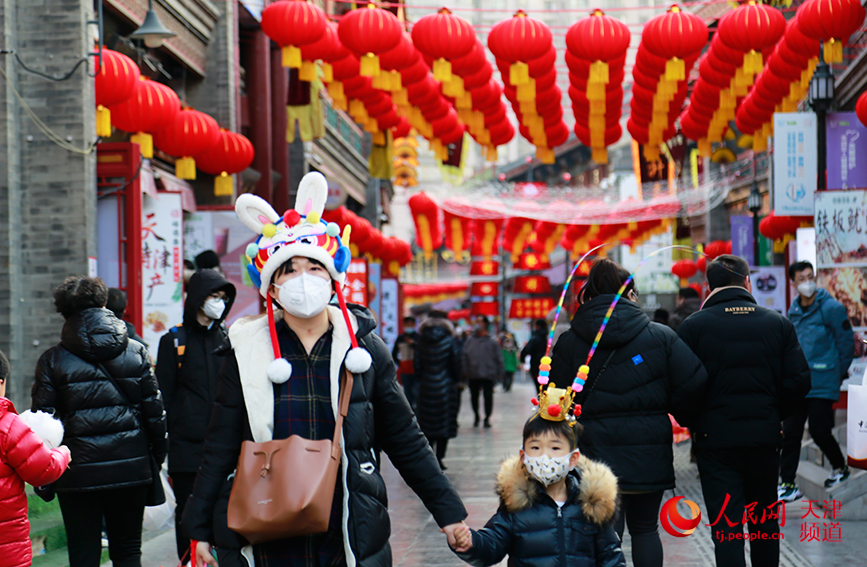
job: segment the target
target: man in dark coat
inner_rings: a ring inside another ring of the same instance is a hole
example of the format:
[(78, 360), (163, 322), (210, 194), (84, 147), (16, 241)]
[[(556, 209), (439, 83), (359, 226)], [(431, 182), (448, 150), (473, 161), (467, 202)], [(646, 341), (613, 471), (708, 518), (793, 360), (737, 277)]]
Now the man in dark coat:
[(499, 344), (489, 334), (488, 329), (490, 322), (486, 316), (476, 317), (475, 332), (467, 338), (462, 348), (462, 363), (461, 368), (464, 377), (468, 379), (471, 395), (471, 402), (475, 416), (474, 427), (478, 426), (480, 422), (479, 394), (484, 390), (484, 408), (485, 412), (484, 425), (485, 429), (491, 427), (490, 419), (493, 408), (493, 391), (495, 383), (503, 377), (505, 370), (504, 360)]
[(445, 456), (448, 440), (457, 436), (458, 393), (458, 385), (460, 377), (460, 353), (453, 326), (443, 311), (431, 311), (428, 317), (421, 325), (415, 347), (415, 375), (418, 381), (420, 399), (425, 401), (418, 408), (416, 413), (419, 425), (434, 450), (441, 468), (446, 469), (442, 461)]
[(213, 269), (200, 269), (193, 275), (187, 287), (183, 324), (170, 330), (160, 339), (156, 372), (167, 413), (169, 441), (168, 469), (177, 502), (177, 508), (175, 517), (177, 550), (180, 560), (189, 551), (190, 539), (184, 530), (181, 522), (186, 502), (192, 492), (194, 480), (203, 454), (208, 422), (217, 391), (218, 376), (224, 357), (215, 353), (228, 339), (222, 324), (233, 304), (236, 294), (235, 286)]
[(693, 313), (699, 310), (701, 306), (701, 300), (697, 290), (688, 287), (680, 288), (676, 301), (676, 307), (674, 313), (668, 320), (668, 325), (675, 331), (677, 331), (682, 322)]
[(531, 337), (522, 350), (520, 354), (521, 361), (525, 360), (528, 355), (530, 358), (530, 368), (529, 372), (535, 382), (538, 377), (540, 361), (545, 355), (547, 348), (547, 339), (548, 331), (547, 322), (543, 319), (538, 319), (534, 321), (534, 327)]
[(781, 423), (805, 397), (810, 388), (810, 370), (791, 322), (777, 312), (758, 306), (752, 295), (748, 264), (737, 256), (723, 255), (708, 264), (706, 275), (711, 292), (701, 309), (681, 324), (678, 334), (702, 361), (709, 374), (708, 392), (699, 410), (700, 416), (693, 426), (695, 449), (704, 498), (713, 530), (716, 560), (719, 567), (745, 566), (742, 517), (747, 506), (755, 505), (755, 513), (762, 521), (748, 523), (752, 565), (774, 566), (779, 564), (779, 526), (776, 514), (783, 513), (776, 494), (782, 440)]
[(130, 322), (124, 319), (127, 306), (127, 298), (126, 293), (119, 289), (115, 288), (109, 288), (108, 293), (108, 299), (106, 308), (113, 312), (117, 318), (123, 321), (127, 329), (129, 339), (135, 340), (145, 345), (144, 339), (138, 335), (134, 325)]
[(404, 327), (404, 332), (397, 337), (392, 352), (392, 356), (397, 369), (399, 379), (407, 399), (411, 406), (415, 411), (419, 388), (416, 374), (414, 360), (416, 345), (419, 335), (416, 329), (416, 317), (408, 316), (403, 319)]
[(101, 552), (100, 537), (105, 522), (113, 564), (126, 567), (141, 565), (142, 523), (148, 488), (152, 481), (151, 457), (160, 465), (166, 456), (165, 420), (163, 406), (146, 348), (139, 342), (129, 340), (125, 324), (106, 308), (108, 289), (101, 279), (75, 276), (66, 279), (54, 292), (56, 308), (65, 318), (60, 343), (44, 352), (38, 361), (32, 395), (32, 410), (52, 413), (62, 421), (65, 430), (63, 444), (69, 447), (72, 458), (69, 468), (53, 486), (58, 495), (67, 536), (70, 566), (99, 565)]

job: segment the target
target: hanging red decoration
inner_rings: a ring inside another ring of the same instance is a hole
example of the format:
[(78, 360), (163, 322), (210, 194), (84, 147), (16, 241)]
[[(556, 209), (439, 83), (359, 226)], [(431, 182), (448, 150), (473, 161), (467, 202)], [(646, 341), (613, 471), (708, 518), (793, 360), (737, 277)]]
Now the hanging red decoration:
[(726, 241), (718, 240), (720, 241), (713, 241), (709, 243), (705, 246), (704, 251), (707, 256), (710, 260), (714, 260), (721, 255), (727, 254), (730, 246)]
[(472, 237), (472, 220), (468, 218), (458, 216), (446, 210), (443, 211), (444, 220), (445, 246), (453, 255), (455, 261), (464, 261), (469, 260), (469, 251), (471, 247)]
[(102, 64), (95, 78), (95, 97), (97, 108), (97, 114), (96, 135), (102, 137), (111, 136), (111, 115), (108, 108), (122, 103), (129, 99), (134, 93), (137, 80), (141, 74), (139, 68), (130, 58), (123, 54), (109, 49), (102, 49)]
[(679, 260), (672, 265), (671, 272), (674, 275), (680, 278), (681, 282), (681, 287), (686, 287), (688, 279), (696, 274), (698, 270), (696, 263), (692, 260), (687, 259), (683, 260)]
[(707, 42), (708, 38), (708, 27), (698, 16), (682, 10), (677, 6), (673, 6), (664, 14), (660, 14), (647, 22), (642, 33), (642, 44), (653, 54), (666, 60), (665, 76), (666, 80), (686, 80), (686, 68), (685, 61), (698, 55)]
[(233, 179), (231, 175), (242, 172), (250, 166), (254, 158), (254, 149), (252, 144), (245, 136), (220, 128), (219, 140), (214, 146), (204, 153), (195, 157), (198, 169), (215, 176), (214, 196), (230, 196), (234, 195)]
[(472, 256), (479, 257), (489, 260), (498, 255), (499, 249), (501, 231), (504, 223), (504, 219), (475, 219), (473, 223), (473, 238)]
[(443, 241), (440, 226), (440, 209), (434, 201), (423, 191), (410, 197), (408, 201), (416, 227), (416, 242), (427, 258), (433, 258), (433, 251), (441, 247)]
[(136, 82), (134, 92), (128, 100), (115, 106), (111, 107), (111, 121), (113, 126), (132, 134), (130, 141), (139, 144), (142, 157), (149, 159), (153, 157), (153, 141), (151, 133), (159, 130), (174, 120), (180, 110), (180, 101), (177, 95), (171, 88), (141, 76), (140, 80)]
[(219, 141), (219, 127), (214, 119), (208, 115), (190, 108), (186, 108), (181, 110), (173, 121), (154, 135), (154, 143), (157, 148), (164, 152), (177, 158), (175, 164), (177, 178), (194, 180), (196, 175), (195, 159), (191, 156), (199, 155), (207, 151)]
[(341, 18), (338, 27), (338, 35), (341, 42), (351, 50), (358, 54), (361, 60), (360, 75), (368, 77), (374, 77), (380, 74), (380, 67), (378, 55), (386, 52), (395, 47), (400, 41), (403, 32), (400, 22), (392, 13), (382, 9), (376, 8), (374, 4), (369, 4), (364, 8), (358, 8), (350, 11)]
[(300, 47), (316, 42), (321, 39), (326, 32), (327, 19), (323, 11), (317, 6), (304, 0), (288, 0), (273, 3), (262, 11), (261, 22), (261, 29), (270, 38), (280, 45), (282, 49), (282, 61), (284, 67), (297, 68), (302, 67), (302, 55)]
[(510, 62), (509, 78), (508, 82), (516, 86), (529, 83), (530, 77), (528, 62), (545, 54), (549, 49), (552, 43), (552, 35), (550, 29), (543, 22), (527, 16), (525, 12), (518, 10), (512, 18), (500, 22), (493, 27), (488, 36), (488, 47), (496, 58)]
[(628, 26), (619, 20), (605, 15), (601, 10), (595, 9), (591, 15), (578, 21), (569, 28), (566, 37), (567, 50), (576, 57), (591, 62), (589, 77), (590, 82), (599, 82), (607, 84), (609, 80), (609, 62), (622, 56), (627, 50), (631, 40), (631, 36)]
[(471, 24), (465, 20), (452, 14), (447, 8), (441, 8), (438, 13), (424, 16), (413, 25), (412, 32), (412, 41), (417, 49), (424, 55), (433, 59), (433, 68), (434, 78), (443, 82), (449, 82), (452, 78), (452, 60), (462, 57), (473, 50), (476, 39), (476, 34)]
[(763, 66), (762, 51), (774, 46), (782, 36), (786, 27), (785, 19), (778, 9), (750, 0), (724, 16), (720, 21), (718, 27), (721, 41), (733, 49), (745, 53), (744, 66), (745, 71), (754, 75), (761, 72)]
[(864, 92), (859, 98), (856, 105), (856, 113), (861, 123), (867, 126), (867, 92)]
[(827, 63), (841, 63), (843, 59), (843, 46), (852, 34), (861, 27), (867, 13), (859, 0), (809, 0), (798, 8), (799, 29), (804, 35), (812, 39), (822, 41), (824, 45), (824, 58)]

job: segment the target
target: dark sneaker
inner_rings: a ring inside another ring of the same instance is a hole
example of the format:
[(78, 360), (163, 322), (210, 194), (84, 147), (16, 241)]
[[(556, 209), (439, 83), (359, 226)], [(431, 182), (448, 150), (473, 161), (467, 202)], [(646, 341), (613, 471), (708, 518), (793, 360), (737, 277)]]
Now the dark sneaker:
[(833, 470), (830, 476), (825, 480), (824, 484), (825, 488), (831, 488), (838, 485), (849, 478), (850, 472), (848, 467), (844, 466), (843, 468)]
[(803, 495), (794, 483), (782, 483), (778, 488), (778, 500), (785, 502), (792, 502), (803, 497)]

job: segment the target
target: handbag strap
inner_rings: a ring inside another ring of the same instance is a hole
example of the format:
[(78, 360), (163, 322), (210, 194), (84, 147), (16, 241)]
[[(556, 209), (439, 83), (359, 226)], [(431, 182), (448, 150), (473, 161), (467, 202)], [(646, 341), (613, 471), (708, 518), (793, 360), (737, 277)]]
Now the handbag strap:
[(584, 389), (584, 395), (581, 403), (582, 407), (585, 405), (588, 398), (598, 382), (600, 377), (605, 371), (612, 358), (618, 349), (612, 350), (600, 369), (590, 383), (589, 379)]
[(136, 410), (136, 405), (132, 403), (132, 402), (125, 392), (120, 386), (114, 377), (101, 362), (94, 363), (106, 376), (124, 400), (125, 404), (130, 407), (137, 422), (143, 433), (146, 433), (144, 423), (142, 418)]
[(332, 445), (332, 450), (331, 457), (335, 460), (339, 460), (341, 455), (340, 443), (344, 419), (348, 413), (349, 404), (352, 390), (354, 383), (354, 376), (346, 369), (340, 390), (338, 406), (338, 413), (335, 420), (335, 430)]

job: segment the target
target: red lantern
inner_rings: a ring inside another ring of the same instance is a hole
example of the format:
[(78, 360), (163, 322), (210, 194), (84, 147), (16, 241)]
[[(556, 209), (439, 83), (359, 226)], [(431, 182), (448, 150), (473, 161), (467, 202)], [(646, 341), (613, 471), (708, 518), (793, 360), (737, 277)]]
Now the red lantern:
[(245, 136), (221, 128), (219, 140), (213, 147), (203, 154), (196, 156), (196, 163), (198, 168), (205, 172), (215, 176), (214, 196), (232, 196), (234, 192), (232, 174), (240, 173), (250, 166), (254, 158), (254, 149), (252, 144)]
[(452, 252), (456, 261), (461, 261), (468, 260), (472, 237), (472, 220), (468, 218), (458, 216), (444, 209), (445, 247)]
[(856, 113), (860, 121), (867, 127), (867, 92), (864, 92), (859, 98), (856, 105)]
[(417, 244), (423, 251), (428, 259), (433, 257), (433, 251), (442, 245), (442, 236), (440, 228), (440, 209), (432, 199), (423, 191), (410, 197), (408, 201), (416, 227), (416, 238)]
[(499, 219), (475, 219), (473, 223), (473, 232), (474, 238), (473, 242), (472, 255), (476, 257), (483, 257), (487, 260), (489, 260), (498, 254), (501, 232), (505, 220), (501, 218)]
[(443, 8), (437, 13), (424, 16), (415, 23), (412, 30), (412, 40), (418, 50), (423, 54), (434, 59), (433, 72), (436, 79), (443, 82), (449, 82), (452, 77), (452, 66), (450, 61), (466, 55), (473, 50), (476, 39), (475, 31), (469, 22), (452, 14), (447, 8)]
[(589, 77), (590, 82), (609, 83), (609, 62), (622, 56), (628, 48), (631, 38), (630, 32), (626, 24), (616, 19), (606, 16), (602, 11), (597, 9), (589, 16), (578, 21), (569, 28), (566, 37), (567, 50), (576, 57), (591, 62)]
[(775, 45), (782, 36), (786, 27), (785, 19), (779, 9), (749, 1), (724, 16), (719, 22), (718, 28), (721, 42), (734, 49), (745, 53), (744, 68), (746, 72), (753, 74), (761, 72), (763, 64), (761, 52)]
[(341, 18), (338, 28), (338, 33), (340, 41), (351, 50), (359, 54), (361, 61), (360, 75), (372, 77), (379, 75), (380, 68), (378, 55), (392, 49), (400, 42), (402, 34), (402, 27), (398, 20), (392, 13), (385, 10), (376, 8), (374, 4), (370, 4), (365, 8), (358, 8), (347, 13)]
[(698, 259), (696, 265), (697, 263), (697, 268), (700, 272), (704, 273), (706, 272), (707, 264), (707, 257), (703, 255), (701, 255)]
[(326, 32), (327, 19), (323, 11), (317, 5), (301, 0), (287, 0), (273, 3), (262, 11), (261, 22), (261, 29), (270, 38), (280, 45), (282, 49), (282, 61), (284, 67), (298, 68), (302, 67), (302, 55), (300, 47), (316, 42), (321, 39)]
[(785, 33), (784, 42), (789, 49), (801, 57), (808, 60), (819, 55), (820, 43), (818, 40), (806, 36), (800, 28), (799, 19), (799, 14), (795, 14), (797, 15), (788, 22)]
[(135, 82), (135, 89), (132, 96), (126, 101), (111, 108), (111, 121), (114, 126), (124, 131), (132, 133), (131, 141), (140, 145), (142, 158), (153, 158), (153, 140), (150, 133), (157, 131), (173, 121), (180, 110), (180, 102), (178, 96), (171, 88), (141, 76), (139, 81)]
[(508, 82), (515, 86), (529, 83), (530, 76), (528, 62), (544, 55), (550, 48), (552, 44), (552, 37), (551, 32), (547, 25), (540, 21), (529, 17), (520, 9), (511, 19), (501, 21), (492, 28), (488, 36), (488, 47), (496, 58), (505, 60), (511, 63)]
[(315, 60), (323, 60), (324, 82), (329, 83), (333, 81), (333, 75), (330, 62), (335, 61), (349, 54), (341, 45), (337, 36), (336, 24), (329, 22), (325, 27), (322, 35), (317, 41), (300, 47), (302, 60), (299, 76), (300, 80), (310, 82), (316, 80)]
[(196, 175), (195, 159), (191, 156), (202, 154), (207, 151), (219, 141), (219, 127), (214, 119), (208, 115), (190, 108), (180, 110), (175, 120), (154, 135), (154, 143), (157, 148), (170, 155), (177, 157), (176, 164), (176, 174), (178, 178), (194, 180)]
[(665, 14), (661, 14), (653, 18), (645, 24), (642, 34), (642, 43), (650, 53), (667, 60), (665, 71), (665, 79), (672, 81), (677, 80), (681, 81), (686, 79), (686, 71), (685, 60), (696, 56), (706, 44), (708, 39), (708, 28), (701, 18), (691, 13), (682, 11), (678, 6), (672, 6)]
[(800, 30), (807, 37), (824, 42), (824, 56), (827, 63), (841, 63), (843, 45), (855, 31), (859, 29), (864, 21), (866, 11), (859, 0), (810, 0), (799, 7), (797, 17)]
[(674, 263), (671, 269), (672, 274), (680, 278), (681, 282), (681, 287), (686, 287), (688, 279), (696, 274), (699, 268), (693, 260), (685, 259), (687, 260), (680, 260)]
[(529, 218), (512, 217), (506, 221), (503, 233), (503, 247), (505, 252), (510, 254), (512, 263), (516, 263), (523, 252), (535, 227), (535, 222)]
[(719, 240), (708, 243), (704, 250), (705, 253), (710, 260), (713, 260), (722, 255), (727, 253), (727, 245), (726, 241)]
[(104, 137), (111, 136), (111, 116), (108, 107), (117, 105), (126, 101), (132, 96), (135, 90), (137, 81), (141, 74), (139, 68), (129, 57), (113, 50), (102, 49), (102, 64), (95, 79), (95, 97), (97, 108), (97, 136)]

